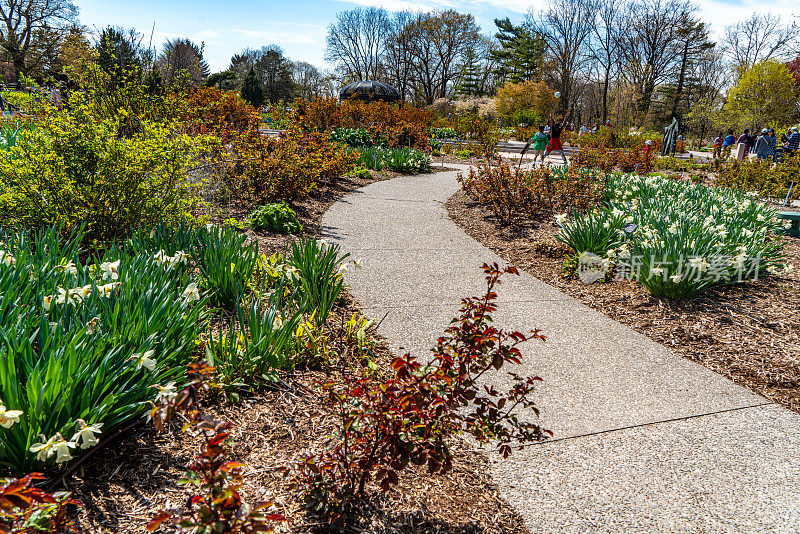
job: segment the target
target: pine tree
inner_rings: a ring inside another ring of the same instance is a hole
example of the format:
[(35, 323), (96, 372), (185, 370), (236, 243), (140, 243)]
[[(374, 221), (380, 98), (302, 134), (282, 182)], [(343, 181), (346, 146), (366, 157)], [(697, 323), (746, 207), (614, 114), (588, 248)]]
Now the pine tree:
[(253, 106), (259, 108), (264, 102), (264, 92), (261, 82), (256, 74), (254, 69), (251, 67), (244, 79), (241, 94), (242, 98)]
[(481, 75), (481, 68), (478, 56), (473, 48), (468, 48), (465, 52), (460, 67), (459, 83), (456, 91), (458, 95), (479, 96), (483, 94)]
[(495, 23), (499, 30), (496, 36), (501, 45), (501, 49), (492, 51), (492, 57), (497, 61), (504, 76), (514, 83), (540, 79), (544, 65), (544, 56), (546, 49), (546, 44), (541, 35), (524, 25), (516, 26), (511, 23), (509, 19), (495, 19)]

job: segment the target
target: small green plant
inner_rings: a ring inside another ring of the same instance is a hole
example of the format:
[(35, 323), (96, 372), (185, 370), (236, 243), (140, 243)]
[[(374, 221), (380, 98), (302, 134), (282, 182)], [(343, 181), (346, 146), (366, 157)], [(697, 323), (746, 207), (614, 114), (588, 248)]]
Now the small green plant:
[(235, 228), (227, 225), (222, 226), (210, 225), (200, 231), (197, 246), (194, 252), (194, 259), (199, 269), (203, 288), (209, 292), (214, 305), (230, 310), (234, 310), (242, 295), (248, 289), (258, 261), (258, 246), (256, 242), (247, 243), (247, 236), (238, 232)]
[(430, 158), (425, 154), (417, 149), (409, 148), (390, 148), (372, 147), (361, 150), (359, 160), (361, 165), (369, 169), (380, 171), (387, 167), (393, 171), (405, 174), (413, 174), (425, 172), (430, 172), (431, 168)]
[(368, 169), (363, 167), (359, 167), (350, 172), (348, 175), (358, 179), (369, 179), (373, 176)]
[(248, 220), (252, 229), (258, 231), (263, 230), (285, 234), (301, 233), (303, 228), (299, 221), (295, 212), (285, 202), (275, 203), (267, 204), (256, 209), (248, 216)]
[(289, 264), (297, 270), (300, 303), (308, 313), (315, 312), (316, 324), (321, 325), (325, 323), (332, 308), (344, 287), (344, 282), (342, 276), (342, 262), (348, 258), (349, 254), (340, 255), (340, 247), (312, 238), (306, 238), (292, 243)]
[[(238, 304), (234, 315), (231, 319), (226, 333), (210, 336), (206, 349), (208, 363), (217, 369), (221, 380), (227, 388), (247, 388), (252, 386), (252, 380), (269, 381), (275, 379), (277, 370), (292, 368), (293, 360), (287, 349), (300, 320), (301, 313), (297, 311), (287, 316), (285, 311), (279, 309), (276, 302), (264, 303), (257, 299), (253, 299), (250, 303), (243, 302)], [(273, 294), (283, 294), (284, 285), (278, 285)]]

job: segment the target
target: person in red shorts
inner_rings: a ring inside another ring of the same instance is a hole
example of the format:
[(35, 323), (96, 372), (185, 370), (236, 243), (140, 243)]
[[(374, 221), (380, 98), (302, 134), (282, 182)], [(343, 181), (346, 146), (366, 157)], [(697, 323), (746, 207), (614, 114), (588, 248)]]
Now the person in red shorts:
[(546, 154), (547, 155), (554, 151), (559, 151), (563, 159), (564, 165), (567, 165), (567, 161), (560, 138), (568, 119), (570, 115), (568, 111), (560, 124), (552, 120), (552, 113), (550, 120), (552, 124), (550, 136), (551, 136), (550, 142), (547, 147)]

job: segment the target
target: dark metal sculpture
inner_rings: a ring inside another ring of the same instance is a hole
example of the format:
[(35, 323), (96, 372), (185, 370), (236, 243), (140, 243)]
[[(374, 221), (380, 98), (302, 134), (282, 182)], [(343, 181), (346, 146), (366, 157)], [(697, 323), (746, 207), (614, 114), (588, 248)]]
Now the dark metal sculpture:
[(661, 153), (662, 156), (675, 155), (677, 140), (679, 133), (679, 124), (676, 118), (673, 117), (672, 123), (664, 129), (664, 136)]
[(378, 101), (395, 102), (401, 99), (399, 91), (391, 85), (377, 81), (362, 81), (348, 84), (341, 89), (340, 94), (340, 100), (346, 100), (351, 98), (366, 101)]

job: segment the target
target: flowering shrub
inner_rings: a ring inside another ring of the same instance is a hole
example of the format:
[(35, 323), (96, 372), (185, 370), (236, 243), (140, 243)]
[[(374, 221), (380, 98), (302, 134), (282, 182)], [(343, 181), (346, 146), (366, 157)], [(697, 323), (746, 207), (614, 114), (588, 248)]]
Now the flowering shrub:
[(160, 221), (180, 219), (200, 203), (196, 194), (197, 186), (190, 181), (188, 173), (204, 145), (212, 142), (208, 139), (181, 134), (177, 124), (141, 121), (141, 132), (127, 137), (117, 136), (117, 119), (100, 119), (88, 105), (76, 97), (70, 110), (55, 111), (38, 122), (36, 129), (22, 131), (16, 145), (9, 149), (7, 157), (0, 157), (0, 220), (20, 228), (35, 228), (52, 225), (67, 229), (73, 229), (85, 225), (87, 240), (109, 241), (127, 237), (131, 229), (143, 225), (153, 225)]
[[(463, 299), (459, 316), (439, 340), (429, 364), (423, 364), (411, 355), (395, 358), (385, 380), (369, 376), (345, 376), (342, 384), (324, 383), (337, 427), (324, 452), (308, 455), (294, 468), (293, 479), (313, 509), (324, 514), (334, 523), (346, 523), (357, 516), (369, 482), (375, 480), (384, 491), (399, 481), (398, 473), (410, 464), (426, 466), (430, 473), (445, 473), (453, 467), (447, 439), (456, 434), (469, 434), (481, 443), (494, 442), (499, 452), (506, 458), (512, 451), (511, 443), (523, 444), (549, 436), (549, 432), (529, 420), (529, 415), (539, 415), (529, 396), (539, 377), (523, 378), (509, 371), (504, 378), (510, 384), (506, 392), (487, 385), (485, 379), (505, 366), (520, 364), (522, 356), (517, 345), (529, 339), (545, 339), (536, 330), (528, 337), (518, 332), (505, 332), (493, 326), (491, 315), (496, 309), (496, 288), (502, 274), (517, 274), (513, 266), (502, 270), (496, 265), (483, 267), (488, 282), (485, 296)], [(516, 413), (517, 408), (527, 409), (530, 414), (520, 418)]]
[(654, 152), (647, 153), (642, 145), (627, 149), (587, 148), (583, 148), (572, 156), (572, 164), (579, 166), (609, 172), (615, 169), (628, 173), (633, 172), (643, 175), (652, 171), (656, 156)]
[(524, 216), (535, 218), (543, 212), (555, 209), (565, 209), (569, 207), (586, 208), (598, 202), (601, 198), (605, 177), (594, 172), (575, 168), (542, 168), (523, 171), (512, 168), (504, 163), (495, 167), (485, 166), (479, 167), (477, 171), (472, 167), (466, 176), (459, 172), (458, 179), (465, 193), (488, 208), (504, 222), (510, 224)]
[(403, 104), (392, 104), (384, 102), (367, 102), (356, 100), (348, 100), (340, 103), (335, 99), (318, 98), (309, 102), (299, 100), (295, 101), (293, 122), (300, 125), (303, 129), (318, 132), (325, 132), (334, 128), (363, 129), (367, 131), (370, 141), (366, 144), (392, 147), (414, 147), (420, 149), (426, 149), (428, 141), (428, 130), (434, 120), (434, 114), (431, 110)]
[(50, 463), (63, 464), (78, 453), (97, 445), (101, 437), (144, 411), (147, 402), (156, 396), (154, 386), (181, 380), (184, 368), (196, 351), (196, 342), (205, 325), (204, 298), (191, 278), (188, 253), (182, 251), (166, 254), (163, 248), (171, 246), (153, 239), (145, 243), (134, 237), (126, 246), (109, 248), (102, 256), (82, 263), (79, 244), (85, 237), (77, 232), (62, 240), (56, 230), (34, 233), (21, 232), (2, 235), (0, 281), (4, 296), (0, 301), (0, 405), (0, 462), (19, 474)]
[(297, 127), (290, 127), (280, 138), (264, 137), (256, 128), (239, 135), (217, 154), (218, 170), (215, 177), (220, 185), (222, 193), (250, 204), (254, 204), (295, 199), (306, 195), (321, 182), (332, 182), (352, 169), (357, 159), (357, 155), (332, 142), (326, 134), (300, 131)]
[(431, 171), (431, 165), (430, 158), (425, 154), (419, 150), (407, 148), (399, 148), (389, 149), (377, 147), (362, 149), (360, 153), (359, 163), (366, 168), (379, 171), (388, 168), (393, 171), (405, 174), (416, 174)]
[(67, 512), (67, 505), (81, 505), (78, 501), (70, 498), (70, 494), (66, 492), (49, 493), (34, 486), (34, 481), (45, 479), (40, 473), (32, 473), (17, 479), (11, 478), (0, 479), (0, 533), (17, 534), (33, 534), (37, 533), (64, 534), (69, 532), (78, 533), (75, 525), (69, 518)]
[(590, 252), (606, 260), (606, 266), (616, 265), (618, 274), (636, 279), (654, 295), (672, 298), (690, 298), (715, 285), (733, 284), (777, 271), (783, 264), (781, 253), (783, 243), (772, 235), (777, 226), (774, 210), (740, 193), (652, 176), (646, 178), (629, 175), (614, 175), (609, 180), (606, 192), (607, 206), (583, 216), (576, 212), (570, 219), (564, 213), (557, 221), (563, 226), (559, 238), (578, 254)]

